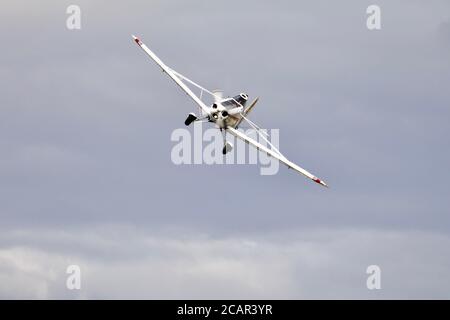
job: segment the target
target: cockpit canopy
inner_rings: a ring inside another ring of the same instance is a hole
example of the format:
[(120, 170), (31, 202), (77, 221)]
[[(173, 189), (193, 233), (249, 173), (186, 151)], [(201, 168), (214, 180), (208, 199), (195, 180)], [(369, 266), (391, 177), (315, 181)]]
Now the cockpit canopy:
[(246, 103), (248, 99), (248, 95), (245, 93), (240, 93), (240, 94), (235, 96), (232, 98), (227, 98), (221, 101), (221, 104), (226, 107), (239, 107), (240, 105), (245, 106)]

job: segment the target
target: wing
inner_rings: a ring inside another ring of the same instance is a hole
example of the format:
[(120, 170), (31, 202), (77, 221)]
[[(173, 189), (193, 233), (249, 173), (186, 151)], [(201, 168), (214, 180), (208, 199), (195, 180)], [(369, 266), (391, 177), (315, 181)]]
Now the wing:
[(251, 138), (239, 131), (229, 126), (226, 130), (234, 136), (246, 142), (247, 143), (253, 145), (257, 149), (266, 153), (279, 161), (284, 164), (289, 168), (291, 168), (300, 173), (304, 175), (315, 182), (320, 184), (328, 188), (328, 186), (325, 182), (316, 177), (312, 174), (306, 170), (300, 167), (294, 163), (290, 161), (280, 154), (270, 149)]
[(209, 108), (202, 102), (200, 98), (196, 95), (185, 85), (177, 75), (177, 73), (166, 65), (139, 39), (133, 35), (134, 40), (143, 50), (149, 57), (153, 59), (170, 78), (188, 95), (189, 95), (194, 102), (207, 114), (209, 114)]

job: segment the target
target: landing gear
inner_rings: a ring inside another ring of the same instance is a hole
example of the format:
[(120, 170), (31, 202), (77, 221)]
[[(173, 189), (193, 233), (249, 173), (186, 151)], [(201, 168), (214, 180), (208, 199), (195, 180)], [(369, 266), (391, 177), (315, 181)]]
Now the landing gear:
[(224, 155), (232, 150), (233, 147), (231, 143), (227, 142), (225, 142), (225, 144), (222, 150), (222, 154)]
[(186, 126), (188, 126), (193, 122), (196, 120), (197, 120), (197, 116), (193, 113), (189, 113), (189, 114), (184, 123), (185, 123)]
[(230, 142), (226, 141), (226, 131), (222, 131), (224, 130), (222, 128), (221, 131), (223, 134), (223, 138), (224, 146), (222, 150), (222, 154), (225, 155), (232, 150), (233, 146)]

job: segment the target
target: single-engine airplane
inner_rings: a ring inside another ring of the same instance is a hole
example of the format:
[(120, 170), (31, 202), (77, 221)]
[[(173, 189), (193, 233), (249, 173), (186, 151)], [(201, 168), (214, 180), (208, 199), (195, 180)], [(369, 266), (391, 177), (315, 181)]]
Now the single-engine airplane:
[[(244, 93), (228, 98), (223, 98), (220, 91), (211, 92), (167, 66), (139, 39), (133, 35), (134, 40), (149, 57), (157, 63), (164, 73), (165, 73), (199, 106), (199, 117), (193, 113), (189, 113), (185, 121), (185, 125), (187, 126), (196, 121), (204, 121), (213, 123), (223, 132), (224, 146), (222, 152), (224, 155), (232, 150), (232, 144), (226, 141), (226, 133), (230, 133), (237, 138), (242, 140), (281, 162), (289, 168), (293, 169), (322, 186), (329, 187), (326, 183), (309, 172), (290, 161), (267, 139), (265, 132), (260, 129), (255, 123), (247, 118), (257, 102), (258, 98), (254, 99), (247, 107), (248, 95)], [(270, 147), (269, 148), (243, 133), (237, 129), (244, 120), (249, 125), (256, 131), (260, 138), (264, 139)], [(214, 99), (214, 103), (209, 107), (201, 100), (203, 92), (210, 94)], [(200, 89), (201, 93), (199, 98), (185, 83), (186, 82)]]

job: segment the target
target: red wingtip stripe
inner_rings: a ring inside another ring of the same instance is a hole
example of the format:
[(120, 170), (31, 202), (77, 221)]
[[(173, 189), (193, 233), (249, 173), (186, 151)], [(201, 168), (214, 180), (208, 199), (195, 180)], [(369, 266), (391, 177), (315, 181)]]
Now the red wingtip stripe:
[(140, 46), (141, 46), (142, 42), (137, 38), (134, 39), (136, 43)]

